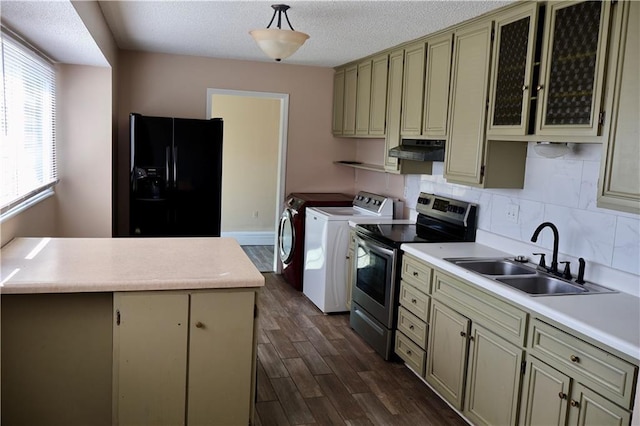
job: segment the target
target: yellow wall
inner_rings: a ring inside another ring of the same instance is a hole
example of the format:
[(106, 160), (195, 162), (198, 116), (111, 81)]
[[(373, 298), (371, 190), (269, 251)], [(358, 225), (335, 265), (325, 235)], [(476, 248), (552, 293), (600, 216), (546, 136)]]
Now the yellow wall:
[(212, 95), (212, 117), (222, 117), (224, 121), (222, 201), (222, 232), (262, 231), (274, 231), (276, 203), (280, 113), (280, 100), (227, 95)]

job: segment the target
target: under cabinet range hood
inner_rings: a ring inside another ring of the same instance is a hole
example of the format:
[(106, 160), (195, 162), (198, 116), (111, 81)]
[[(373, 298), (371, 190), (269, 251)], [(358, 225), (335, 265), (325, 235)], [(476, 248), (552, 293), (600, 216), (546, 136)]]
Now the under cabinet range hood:
[(427, 140), (403, 139), (400, 145), (389, 150), (389, 156), (405, 160), (420, 161), (444, 161), (445, 140)]

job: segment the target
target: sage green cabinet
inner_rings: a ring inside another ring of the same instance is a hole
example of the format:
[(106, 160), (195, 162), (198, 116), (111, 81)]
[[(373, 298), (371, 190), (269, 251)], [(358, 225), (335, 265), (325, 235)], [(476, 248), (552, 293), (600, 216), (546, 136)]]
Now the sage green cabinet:
[(447, 134), (447, 125), (449, 94), (453, 34), (447, 34), (442, 36), (437, 37), (427, 40), (427, 52), (425, 76), (424, 112), (423, 122), (422, 135), (426, 137), (432, 137), (440, 139), (444, 139)]
[(533, 71), (535, 58), (538, 22), (538, 11), (540, 6), (538, 2), (524, 2), (521, 7), (515, 8), (496, 16), (495, 23), (494, 50), (491, 71), (491, 86), (487, 132), (487, 136), (504, 135), (525, 135), (529, 132), (530, 113), (535, 111), (535, 98), (531, 99), (534, 92)]
[(390, 53), (389, 57), (388, 74), (387, 105), (386, 130), (384, 161), (384, 168), (386, 172), (399, 173), (400, 164), (398, 158), (388, 156), (389, 149), (399, 146), (401, 141), (400, 131), (401, 123), (402, 99), (403, 78), (404, 66), (404, 49), (399, 49)]
[(434, 299), (431, 308), (431, 314), (429, 324), (429, 331), (425, 379), (444, 398), (455, 408), (459, 410), (463, 408), (464, 387), (465, 383), (469, 336), (471, 320)]
[(481, 326), (472, 324), (470, 337), (469, 356), (466, 393), (463, 414), (476, 425), (516, 425), (520, 398), (520, 387), (522, 376), (523, 349), (508, 342)]
[(449, 182), (486, 188), (522, 188), (524, 184), (524, 176), (527, 147), (527, 142), (486, 140), (486, 127), (490, 63), (491, 54), (493, 21), (482, 21), (461, 28), (455, 32), (450, 96), (447, 145), (445, 151), (444, 176)]
[(605, 81), (605, 67), (609, 33), (611, 1), (563, 1), (547, 1), (545, 15), (545, 27), (541, 58), (539, 83), (537, 88), (539, 100), (536, 130), (537, 135), (561, 135), (574, 137), (599, 135), (602, 98)]
[(333, 87), (333, 104), (332, 127), (332, 133), (336, 136), (341, 136), (343, 131), (344, 113), (344, 100), (345, 78), (345, 69), (341, 69), (334, 72)]
[(405, 48), (404, 68), (404, 75), (402, 97), (401, 136), (420, 136), (422, 128), (422, 114), (424, 90), (425, 78), (425, 56), (426, 46), (424, 41), (421, 41)]
[(186, 417), (188, 424), (251, 424), (252, 420), (255, 380), (255, 344), (254, 321), (255, 291), (224, 291), (195, 292), (176, 291), (115, 293), (113, 305), (115, 324), (113, 334), (113, 423), (125, 425), (134, 424), (185, 424)]
[(611, 426), (624, 426), (629, 425), (631, 416), (629, 412), (589, 389), (567, 375), (553, 368), (534, 357), (530, 357), (527, 367), (528, 369), (523, 388), (522, 417), (520, 424), (524, 426), (538, 425), (543, 426), (582, 425)]
[(525, 426), (537, 425), (542, 426), (565, 425), (568, 406), (567, 399), (570, 392), (570, 377), (550, 367), (534, 357), (530, 357), (526, 367), (526, 373), (523, 386), (523, 398), (520, 425)]
[(358, 68), (356, 64), (345, 68), (344, 100), (343, 117), (343, 125), (342, 136), (354, 136), (356, 132), (356, 118), (357, 96), (357, 82)]
[(453, 182), (479, 185), (482, 181), (482, 171), (485, 143), (486, 104), (488, 91), (491, 44), (492, 21), (487, 21), (462, 28), (455, 33), (451, 84), (448, 139), (445, 151), (445, 164), (444, 175), (447, 180)]
[(369, 128), (368, 135), (371, 136), (381, 137), (385, 135), (386, 131), (387, 99), (388, 70), (389, 60), (388, 53), (374, 57), (371, 61), (372, 65), (371, 86), (369, 121)]
[(405, 50), (405, 68), (402, 101), (402, 118), (401, 135), (405, 137), (420, 138), (432, 138), (445, 139), (447, 132), (447, 123), (450, 75), (451, 65), (452, 33), (448, 33), (428, 40), (419, 42), (409, 46)]
[(334, 92), (332, 132), (335, 136), (354, 137), (384, 137), (386, 128), (387, 101), (387, 80), (388, 54), (385, 53), (336, 70), (334, 76)]
[(357, 64), (357, 69), (356, 112), (356, 127), (355, 134), (359, 136), (365, 136), (369, 134), (369, 120), (371, 97), (371, 89), (372, 67), (371, 60)]
[(640, 121), (637, 116), (640, 109), (640, 36), (640, 3), (633, 1), (619, 2), (619, 7), (623, 8), (621, 22), (616, 37), (619, 43), (615, 43), (611, 53), (612, 63), (609, 71), (611, 78), (615, 80), (610, 132), (603, 146), (603, 151), (597, 201), (598, 207), (607, 208), (640, 214), (640, 144), (638, 140), (640, 133)]
[(349, 310), (351, 306), (352, 296), (352, 291), (354, 283), (355, 265), (356, 233), (354, 229), (350, 229), (349, 234), (349, 242), (347, 254), (347, 280), (346, 285), (347, 291), (346, 306)]

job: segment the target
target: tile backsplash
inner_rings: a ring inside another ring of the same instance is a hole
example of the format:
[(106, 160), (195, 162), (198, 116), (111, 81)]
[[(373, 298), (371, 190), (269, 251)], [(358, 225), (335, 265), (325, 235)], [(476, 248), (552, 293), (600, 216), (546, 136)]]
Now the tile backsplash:
[[(640, 219), (638, 215), (597, 208), (596, 203), (602, 144), (572, 144), (570, 153), (560, 158), (550, 159), (542, 157), (533, 150), (534, 143), (528, 143), (524, 189), (481, 189), (448, 183), (443, 177), (443, 163), (434, 163), (433, 175), (408, 175), (405, 180), (405, 199), (408, 206), (415, 206), (419, 191), (448, 196), (479, 204), (478, 229), (502, 237), (529, 244), (533, 250), (538, 246), (545, 252), (552, 251), (553, 237), (551, 230), (543, 230), (536, 244), (529, 241), (538, 224), (547, 221), (554, 223), (559, 230), (559, 245), (560, 257), (585, 258), (587, 262), (635, 275), (640, 275)], [(507, 215), (508, 211), (517, 211), (517, 220)], [(415, 210), (410, 210), (412, 220), (416, 215)], [(638, 293), (637, 289), (630, 289), (630, 293)], [(640, 279), (635, 282), (640, 288)]]

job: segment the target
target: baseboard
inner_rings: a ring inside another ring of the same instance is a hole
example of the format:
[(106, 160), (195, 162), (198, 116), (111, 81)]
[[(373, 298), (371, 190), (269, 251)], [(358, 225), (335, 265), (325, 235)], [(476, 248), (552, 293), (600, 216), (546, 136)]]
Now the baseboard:
[(274, 245), (275, 237), (275, 232), (254, 232), (221, 232), (221, 237), (228, 237), (236, 239), (240, 245)]

